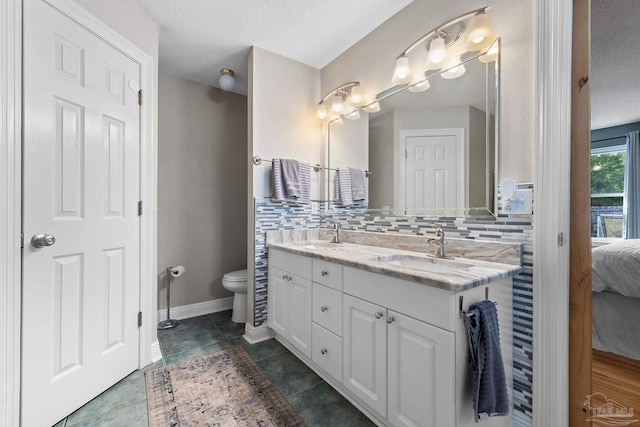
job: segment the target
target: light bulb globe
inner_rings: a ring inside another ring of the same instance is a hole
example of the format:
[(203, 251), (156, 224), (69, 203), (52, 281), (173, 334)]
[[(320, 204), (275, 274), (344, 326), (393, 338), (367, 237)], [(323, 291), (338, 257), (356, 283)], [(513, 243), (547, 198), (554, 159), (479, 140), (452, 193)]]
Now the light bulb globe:
[(400, 55), (396, 60), (396, 65), (392, 79), (392, 83), (397, 85), (409, 83), (411, 79), (411, 73), (409, 61), (408, 57), (405, 55)]
[(234, 73), (231, 69), (224, 68), (220, 70), (221, 75), (219, 79), (219, 84), (221, 89), (225, 91), (230, 91), (234, 88), (235, 84)]
[(440, 68), (445, 64), (448, 57), (448, 53), (445, 44), (444, 39), (440, 37), (435, 37), (431, 42), (429, 48), (428, 61), (435, 65), (433, 66), (440, 64)]

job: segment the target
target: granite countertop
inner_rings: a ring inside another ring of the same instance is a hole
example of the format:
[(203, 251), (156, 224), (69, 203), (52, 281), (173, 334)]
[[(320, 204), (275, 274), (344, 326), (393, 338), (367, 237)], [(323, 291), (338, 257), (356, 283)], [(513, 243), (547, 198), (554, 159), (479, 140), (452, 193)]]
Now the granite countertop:
[[(299, 255), (308, 256), (379, 274), (410, 281), (454, 292), (460, 292), (513, 276), (522, 271), (522, 266), (484, 261), (468, 258), (455, 257), (453, 260), (439, 259), (429, 256), (425, 253), (398, 249), (350, 243), (334, 244), (326, 241), (316, 240), (301, 241), (281, 243), (269, 242), (266, 247), (278, 249)], [(452, 271), (440, 272), (423, 270), (417, 267), (395, 265), (384, 260), (391, 260), (404, 257), (410, 265), (414, 261), (418, 264), (423, 262), (458, 267)]]

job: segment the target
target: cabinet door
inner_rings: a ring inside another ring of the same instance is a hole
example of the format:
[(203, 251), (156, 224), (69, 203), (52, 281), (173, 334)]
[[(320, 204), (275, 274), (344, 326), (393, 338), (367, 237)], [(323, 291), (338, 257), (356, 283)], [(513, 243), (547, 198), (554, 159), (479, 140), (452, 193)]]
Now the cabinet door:
[(455, 421), (455, 396), (454, 392), (455, 376), (455, 339), (454, 334), (389, 310), (388, 319), (392, 322), (388, 324), (389, 400), (389, 419), (394, 426), (426, 427), (431, 426), (453, 426)]
[(384, 418), (386, 418), (387, 410), (387, 334), (386, 309), (348, 295), (343, 295), (343, 385)]
[(289, 274), (276, 268), (270, 267), (268, 277), (267, 323), (267, 325), (280, 335), (287, 337), (288, 331), (289, 303), (290, 297), (288, 277), (292, 277)]
[(295, 276), (289, 276), (293, 278), (288, 282), (289, 288), (290, 299), (288, 308), (289, 312), (289, 324), (288, 322), (289, 332), (288, 337), (291, 343), (297, 348), (306, 356), (311, 358), (311, 348), (312, 298), (312, 290), (311, 281)]

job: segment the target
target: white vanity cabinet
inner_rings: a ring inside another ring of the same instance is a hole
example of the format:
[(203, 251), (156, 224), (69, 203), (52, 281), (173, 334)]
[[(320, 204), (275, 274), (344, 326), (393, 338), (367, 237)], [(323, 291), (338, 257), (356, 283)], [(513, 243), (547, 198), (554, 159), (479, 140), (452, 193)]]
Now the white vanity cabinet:
[(455, 341), (454, 334), (396, 312), (349, 295), (343, 297), (344, 339), (343, 383), (346, 388), (391, 422), (395, 426), (453, 426), (455, 417), (454, 393), (455, 375)]
[(311, 258), (279, 251), (274, 251), (274, 258), (269, 260), (274, 264), (269, 266), (268, 281), (268, 299), (267, 303), (268, 313), (267, 325), (283, 337), (298, 350), (307, 357), (311, 358), (311, 324), (312, 314), (311, 310), (312, 298), (311, 269)]
[[(498, 303), (501, 342), (509, 392), (512, 388), (511, 279), (501, 279), (487, 285), (456, 292), (364, 270), (321, 259), (294, 254), (271, 247), (269, 254), (268, 323), (279, 340), (380, 426), (413, 427), (470, 427), (476, 425), (473, 410), (470, 372), (468, 366), (468, 341), (460, 311), (468, 309), (469, 305), (488, 297)], [(491, 427), (511, 427), (511, 416), (493, 418), (483, 423)]]

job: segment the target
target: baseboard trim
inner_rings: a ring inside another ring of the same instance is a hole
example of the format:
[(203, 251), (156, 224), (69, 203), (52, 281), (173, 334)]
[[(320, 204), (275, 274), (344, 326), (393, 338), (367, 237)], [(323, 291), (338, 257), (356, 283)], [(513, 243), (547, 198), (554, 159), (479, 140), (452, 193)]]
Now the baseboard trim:
[(245, 323), (245, 333), (243, 336), (244, 339), (251, 344), (253, 344), (271, 339), (274, 337), (272, 330), (265, 325), (263, 325), (256, 327), (249, 323)]
[(162, 359), (162, 355), (160, 345), (158, 340), (152, 343), (151, 348), (150, 354), (151, 356), (151, 363), (154, 363)]
[[(173, 307), (170, 308), (170, 314), (172, 319), (183, 319), (205, 315), (222, 311), (232, 309), (233, 305), (233, 297), (227, 297), (188, 305)], [(166, 308), (158, 310), (158, 321), (165, 320), (167, 312)]]

